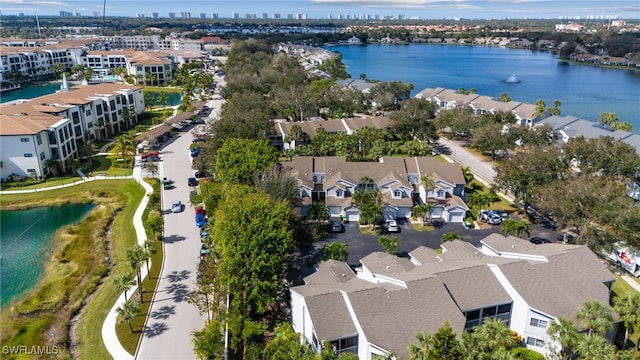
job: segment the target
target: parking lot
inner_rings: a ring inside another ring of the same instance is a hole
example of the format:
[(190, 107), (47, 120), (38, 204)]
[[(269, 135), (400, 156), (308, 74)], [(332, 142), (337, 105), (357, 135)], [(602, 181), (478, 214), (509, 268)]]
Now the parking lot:
[[(357, 223), (352, 222), (344, 224), (344, 232), (330, 233), (322, 241), (317, 241), (310, 246), (303, 248), (294, 255), (290, 270), (289, 279), (295, 284), (301, 284), (303, 278), (314, 272), (314, 266), (322, 259), (324, 246), (334, 241), (348, 245), (348, 256), (347, 263), (353, 267), (360, 266), (360, 259), (376, 251), (384, 252), (383, 247), (377, 243), (380, 235), (370, 235), (362, 233)], [(460, 223), (435, 223), (435, 228), (431, 231), (417, 231), (409, 222), (398, 220), (400, 232), (387, 235), (396, 236), (400, 239), (399, 254), (405, 254), (420, 246), (436, 249), (440, 247), (442, 235), (448, 232), (455, 232), (462, 236), (463, 240), (477, 247), (480, 247), (480, 240), (493, 233), (500, 233), (500, 225), (495, 225), (483, 228), (467, 229)], [(531, 236), (536, 236), (546, 238), (553, 242), (557, 240), (560, 233), (543, 225), (536, 224), (532, 227)], [(529, 238), (523, 235), (525, 239)]]

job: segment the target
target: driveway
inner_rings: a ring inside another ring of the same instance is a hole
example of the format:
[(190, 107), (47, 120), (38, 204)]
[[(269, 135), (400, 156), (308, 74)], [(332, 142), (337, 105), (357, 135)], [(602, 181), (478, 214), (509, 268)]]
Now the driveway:
[[(378, 244), (379, 235), (369, 235), (362, 233), (357, 222), (346, 223), (344, 233), (329, 233), (324, 239), (304, 248), (297, 250), (291, 259), (288, 278), (292, 285), (299, 285), (303, 283), (302, 279), (315, 271), (315, 265), (322, 259), (324, 246), (332, 242), (346, 243), (348, 247), (348, 256), (347, 263), (354, 268), (360, 266), (360, 260), (373, 252), (379, 251), (384, 252), (384, 248)], [(400, 238), (399, 253), (409, 253), (421, 245), (435, 250), (440, 247), (443, 234), (450, 232), (457, 232), (467, 242), (476, 247), (480, 247), (480, 240), (493, 233), (500, 233), (500, 226), (496, 225), (481, 229), (466, 229), (462, 224), (450, 223), (438, 223), (432, 231), (417, 231), (408, 221), (398, 220), (401, 232), (388, 234)], [(532, 227), (531, 236), (543, 237), (553, 241), (557, 240), (562, 234), (551, 228), (536, 224)]]
[[(164, 217), (164, 266), (149, 314), (140, 346), (136, 357), (140, 359), (196, 359), (190, 332), (204, 328), (205, 316), (201, 315), (194, 305), (188, 303), (187, 299), (196, 288), (197, 267), (199, 262), (200, 242), (199, 230), (195, 224), (194, 207), (190, 204), (189, 195), (192, 189), (187, 184), (187, 179), (193, 176), (189, 148), (193, 136), (188, 132), (183, 132), (164, 147), (161, 154), (162, 160), (159, 164), (160, 178), (166, 177), (174, 181), (175, 189), (163, 190), (162, 205)], [(173, 200), (179, 200), (185, 205), (183, 212), (171, 213), (170, 208)]]

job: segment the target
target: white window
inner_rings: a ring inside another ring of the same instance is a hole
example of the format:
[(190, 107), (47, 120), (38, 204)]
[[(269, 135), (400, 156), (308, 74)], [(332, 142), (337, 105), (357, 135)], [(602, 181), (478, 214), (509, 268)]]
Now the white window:
[(439, 198), (445, 198), (446, 196), (446, 192), (443, 190), (438, 190), (436, 193), (436, 197)]
[(336, 196), (339, 197), (343, 197), (343, 191), (341, 189), (337, 189), (339, 190), (336, 190)]
[(531, 318), (530, 322), (530, 326), (539, 328), (546, 329), (548, 325), (548, 321), (534, 318)]
[(529, 345), (537, 347), (544, 347), (545, 342), (543, 340), (531, 337), (527, 337), (526, 344)]
[(394, 193), (393, 194), (394, 198), (401, 198), (402, 196), (402, 191), (400, 190), (394, 190)]

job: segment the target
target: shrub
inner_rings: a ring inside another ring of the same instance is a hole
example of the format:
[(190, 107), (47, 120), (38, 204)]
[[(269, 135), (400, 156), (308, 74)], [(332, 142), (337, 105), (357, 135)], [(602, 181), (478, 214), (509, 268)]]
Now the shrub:
[(532, 360), (543, 360), (545, 359), (543, 355), (539, 353), (529, 349), (522, 347), (518, 347), (513, 349), (512, 349), (511, 353), (515, 359)]

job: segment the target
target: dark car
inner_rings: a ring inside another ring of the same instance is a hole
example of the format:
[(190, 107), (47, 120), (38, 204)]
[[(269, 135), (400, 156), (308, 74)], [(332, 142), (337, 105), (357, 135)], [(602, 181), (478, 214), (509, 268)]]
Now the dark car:
[(205, 171), (201, 171), (199, 170), (194, 172), (194, 176), (197, 178), (203, 178), (208, 177), (208, 173)]
[(538, 244), (542, 244), (551, 243), (551, 241), (545, 238), (539, 237), (532, 237), (530, 240), (530, 242), (537, 245)]
[(330, 224), (330, 231), (333, 232), (344, 232), (344, 225), (338, 220), (331, 220), (329, 226)]
[(195, 177), (191, 177), (189, 178), (188, 179), (188, 186), (196, 186), (198, 185), (198, 181)]

